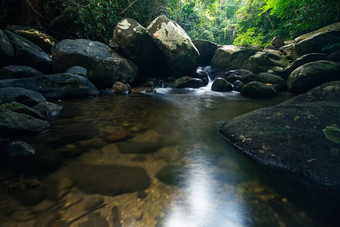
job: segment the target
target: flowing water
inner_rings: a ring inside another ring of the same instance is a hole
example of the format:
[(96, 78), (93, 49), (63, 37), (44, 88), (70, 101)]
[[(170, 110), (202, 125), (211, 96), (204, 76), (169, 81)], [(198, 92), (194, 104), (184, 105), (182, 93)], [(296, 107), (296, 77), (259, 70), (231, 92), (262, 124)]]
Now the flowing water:
[[(218, 130), (224, 121), (258, 108), (275, 105), (288, 98), (283, 95), (272, 99), (248, 99), (236, 93), (215, 93), (205, 89), (177, 91), (166, 89), (158, 89), (156, 94), (139, 94), (110, 96), (63, 102), (64, 109), (59, 116), (52, 118), (50, 131), (37, 136), (24, 138), (36, 147), (50, 151), (46, 159), (51, 161), (49, 165), (53, 165), (55, 156), (62, 155), (62, 165), (51, 173), (38, 175), (21, 174), (16, 181), (9, 177), (1, 189), (0, 206), (1, 211), (0, 226), (99, 226), (191, 226), (195, 227), (216, 226), (326, 226), (329, 221), (324, 209), (327, 205), (307, 200), (314, 194), (303, 188), (304, 193), (297, 193), (302, 189), (286, 180), (280, 175), (262, 167), (227, 143), (219, 134)], [(23, 181), (26, 188), (18, 190)], [(335, 212), (329, 206), (329, 213)]]

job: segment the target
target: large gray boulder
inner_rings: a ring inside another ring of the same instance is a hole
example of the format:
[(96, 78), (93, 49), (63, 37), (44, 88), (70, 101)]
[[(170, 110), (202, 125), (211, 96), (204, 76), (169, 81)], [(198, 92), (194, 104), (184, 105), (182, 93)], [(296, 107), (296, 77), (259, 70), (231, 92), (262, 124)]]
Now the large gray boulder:
[(297, 37), (294, 41), (293, 50), (292, 48), (293, 54), (293, 58), (295, 59), (303, 55), (310, 53), (316, 53), (321, 52), (326, 45), (331, 45), (339, 42), (340, 32), (340, 22), (339, 22), (327, 26), (316, 31)]
[(88, 81), (85, 77), (74, 74), (66, 73), (61, 74), (47, 75), (36, 77), (26, 78), (20, 79), (16, 79), (0, 80), (0, 87), (20, 87), (39, 92), (47, 99), (54, 100), (58, 99), (81, 98), (98, 95), (100, 93), (93, 84)]
[(211, 63), (211, 61), (214, 55), (216, 50), (217, 50), (218, 46), (217, 44), (210, 41), (204, 40), (193, 40), (193, 43), (198, 50), (200, 54), (200, 58), (199, 65), (202, 66), (210, 65)]
[(340, 81), (335, 81), (324, 84), (308, 92), (291, 99), (277, 106), (259, 109), (237, 117), (225, 123), (220, 129), (221, 134), (244, 153), (270, 167), (291, 172), (296, 177), (305, 177), (318, 184), (340, 191), (340, 130), (339, 126), (340, 110)]
[(158, 47), (164, 54), (166, 57), (166, 61), (168, 65), (175, 73), (180, 74), (189, 74), (195, 71), (198, 65), (199, 61), (199, 53), (198, 51), (185, 31), (175, 22), (162, 15), (153, 20), (147, 28), (149, 32), (152, 36)]
[(2, 87), (4, 88), (0, 88), (0, 105), (6, 103), (17, 102), (23, 104), (27, 106), (32, 107), (40, 103), (42, 103), (46, 102), (46, 101), (43, 95), (35, 91), (29, 90), (24, 88), (16, 87)]
[(136, 21), (129, 18), (125, 18), (118, 22), (114, 30), (112, 41), (118, 45), (118, 51), (123, 55), (137, 64), (137, 65), (144, 75), (151, 76), (158, 76), (166, 71), (166, 66), (164, 57), (154, 41), (148, 30), (141, 25)]
[(193, 78), (188, 76), (184, 76), (180, 78), (176, 80), (175, 80), (172, 86), (174, 88), (199, 88), (204, 86), (204, 84), (202, 80), (198, 78)]
[(233, 87), (229, 82), (222, 78), (216, 78), (212, 84), (211, 89), (212, 91), (223, 92), (228, 92), (233, 90)]
[(12, 63), (14, 56), (14, 49), (8, 38), (4, 32), (0, 29), (0, 67), (7, 65)]
[(294, 70), (290, 75), (287, 81), (288, 88), (291, 92), (300, 93), (307, 91), (323, 83), (335, 80), (340, 80), (340, 71), (339, 67), (335, 62), (324, 60), (312, 62), (303, 65)]
[(27, 39), (21, 36), (6, 30), (3, 32), (5, 32), (10, 41), (14, 47), (15, 53), (15, 59), (18, 64), (31, 67), (36, 69), (44, 73), (50, 73), (52, 69), (52, 62), (49, 56), (38, 46)]
[(38, 76), (42, 76), (45, 75), (41, 72), (33, 68), (26, 66), (10, 65), (3, 67), (0, 71), (0, 79), (10, 79), (25, 78)]
[(212, 60), (212, 66), (214, 67), (232, 69), (245, 69), (250, 71), (254, 73), (266, 72), (269, 70), (280, 71), (289, 64), (286, 59), (277, 52), (271, 51), (272, 52), (264, 51), (259, 51), (258, 49), (251, 47), (239, 47), (232, 45), (224, 45), (217, 49), (214, 56)]
[(44, 121), (28, 115), (14, 112), (11, 111), (6, 109), (0, 108), (0, 134), (3, 134), (7, 136), (10, 134), (14, 134), (15, 135), (19, 133), (38, 133), (47, 130), (50, 126), (48, 122)]
[(57, 72), (64, 72), (72, 66), (81, 66), (87, 69), (87, 75), (90, 81), (98, 87), (103, 88), (110, 88), (117, 80), (126, 83), (130, 83), (134, 81), (138, 74), (138, 67), (131, 61), (123, 57), (106, 45), (102, 43), (95, 41), (81, 39), (71, 40), (67, 39), (60, 42), (52, 48), (53, 69)]

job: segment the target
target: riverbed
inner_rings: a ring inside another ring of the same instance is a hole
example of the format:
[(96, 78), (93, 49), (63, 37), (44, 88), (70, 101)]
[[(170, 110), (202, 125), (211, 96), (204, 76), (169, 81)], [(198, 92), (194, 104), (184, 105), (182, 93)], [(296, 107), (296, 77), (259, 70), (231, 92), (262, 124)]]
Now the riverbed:
[[(2, 183), (0, 206), (1, 212), (0, 220), (1, 226), (78, 226), (82, 227), (91, 226), (191, 226), (195, 227), (216, 226), (323, 226), (335, 224), (336, 211), (328, 203), (323, 204), (316, 198), (314, 202), (309, 198), (314, 198), (315, 193), (282, 177), (282, 173), (277, 173), (260, 165), (229, 144), (219, 133), (219, 129), (223, 122), (258, 108), (275, 105), (289, 98), (288, 94), (269, 99), (252, 99), (241, 96), (238, 92), (221, 93), (209, 91), (207, 88), (176, 90), (161, 88), (154, 93), (106, 96), (82, 100), (64, 101), (60, 103), (64, 108), (59, 115), (51, 118), (51, 129), (40, 135), (23, 138), (37, 148), (46, 148), (58, 153), (62, 158), (62, 164), (49, 174), (17, 174), (17, 179), (10, 178)], [(127, 179), (135, 179), (134, 188), (142, 188), (135, 191), (111, 193), (110, 188), (116, 185), (107, 173), (112, 167), (124, 172), (123, 166), (137, 168), (136, 176), (127, 175)], [(20, 182), (25, 182), (26, 187), (17, 193), (11, 193), (8, 188), (20, 189)], [(39, 197), (31, 203), (21, 201), (22, 197)], [(140, 173), (144, 180), (137, 179)], [(324, 207), (329, 207), (330, 211), (325, 211)], [(35, 194), (44, 194), (41, 198)]]

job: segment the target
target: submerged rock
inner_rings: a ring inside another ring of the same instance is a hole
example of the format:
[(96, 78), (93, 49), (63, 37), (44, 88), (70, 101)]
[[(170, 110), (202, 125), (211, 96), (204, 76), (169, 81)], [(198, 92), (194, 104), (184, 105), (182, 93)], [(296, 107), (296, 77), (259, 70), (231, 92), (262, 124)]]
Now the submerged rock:
[(194, 72), (198, 65), (199, 61), (199, 53), (198, 51), (185, 31), (175, 22), (162, 15), (153, 20), (147, 28), (157, 45), (159, 49), (163, 52), (166, 57), (166, 61), (168, 65), (175, 73), (188, 74)]
[(216, 78), (213, 83), (211, 87), (211, 90), (214, 91), (221, 92), (225, 92), (232, 91), (233, 89), (233, 87), (229, 82), (222, 78)]
[(48, 55), (38, 46), (33, 43), (27, 39), (21, 36), (11, 32), (5, 30), (5, 32), (10, 41), (14, 47), (15, 51), (15, 60), (21, 65), (28, 66), (36, 69), (44, 73), (50, 73), (52, 70), (52, 62)]
[(28, 89), (36, 91), (42, 94), (47, 99), (59, 99), (78, 98), (82, 98), (91, 96), (95, 96), (99, 94), (99, 92), (94, 85), (85, 78), (81, 76), (74, 74), (66, 73), (61, 74), (47, 75), (42, 76), (27, 78), (20, 79), (16, 79), (0, 80), (0, 87), (19, 87)]
[(323, 83), (328, 82), (334, 80), (340, 80), (340, 68), (336, 63), (331, 61), (322, 60), (308, 63), (301, 66), (294, 70), (290, 75), (287, 81), (287, 85), (289, 90), (293, 92), (300, 93), (307, 91)]
[(120, 81), (124, 83), (130, 83), (134, 81), (138, 74), (138, 67), (131, 61), (123, 57), (106, 45), (102, 43), (95, 41), (81, 39), (71, 40), (67, 39), (60, 42), (54, 47), (52, 48), (53, 64), (54, 70), (58, 72), (64, 72), (72, 66), (81, 66), (87, 69), (87, 75), (89, 80), (98, 87), (103, 88), (111, 88), (115, 81)]
[(269, 86), (261, 82), (257, 81), (253, 81), (244, 85), (240, 91), (242, 95), (253, 97), (271, 97), (276, 95), (277, 93), (275, 89), (271, 86)]
[(5, 67), (0, 70), (0, 79), (11, 79), (26, 78), (31, 77), (41, 76), (45, 75), (41, 72), (33, 68), (25, 66), (14, 65), (10, 65)]
[(172, 86), (174, 88), (199, 88), (204, 86), (204, 84), (202, 80), (197, 78), (187, 77), (189, 76), (183, 76), (175, 81)]
[(151, 181), (149, 177), (143, 168), (113, 165), (91, 165), (82, 164), (76, 165), (70, 167), (71, 177), (74, 179), (76, 187), (85, 193), (90, 194), (98, 194), (110, 196), (114, 196), (126, 193), (130, 193), (135, 192), (142, 191), (150, 187)]
[(186, 169), (181, 166), (175, 165), (177, 166), (170, 165), (164, 167), (157, 172), (155, 176), (157, 177), (157, 179), (165, 184), (176, 186), (183, 186), (185, 182), (184, 181), (184, 175), (186, 171)]
[(340, 82), (336, 81), (324, 84), (308, 92), (291, 99), (277, 106), (259, 109), (235, 118), (225, 123), (220, 129), (221, 134), (247, 154), (256, 159), (276, 169), (283, 169), (298, 175), (307, 177), (312, 181), (321, 185), (340, 191), (340, 167), (338, 164), (340, 161), (340, 129), (338, 124), (340, 117)]

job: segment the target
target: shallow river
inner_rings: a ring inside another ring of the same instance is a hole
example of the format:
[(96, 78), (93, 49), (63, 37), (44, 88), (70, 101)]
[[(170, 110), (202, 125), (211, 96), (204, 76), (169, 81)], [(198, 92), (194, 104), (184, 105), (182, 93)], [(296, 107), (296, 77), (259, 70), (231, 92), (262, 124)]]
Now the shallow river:
[[(101, 97), (89, 99), (62, 102), (64, 109), (59, 116), (51, 119), (51, 130), (38, 136), (25, 139), (37, 147), (46, 147), (63, 156), (62, 166), (50, 174), (41, 176), (31, 175), (21, 176), (27, 187), (31, 187), (32, 194), (23, 192), (23, 196), (37, 198), (38, 202), (19, 203), (20, 195), (12, 193), (10, 197), (5, 189), (2, 194), (0, 206), (1, 212), (0, 226), (77, 226), (82, 227), (99, 226), (169, 226), (173, 227), (188, 226), (198, 227), (213, 226), (324, 226), (334, 224), (336, 220), (333, 207), (315, 198), (313, 193), (292, 183), (279, 174), (262, 167), (227, 143), (217, 131), (224, 121), (258, 108), (275, 105), (288, 98), (283, 95), (272, 99), (248, 99), (236, 93), (216, 93), (203, 89), (177, 92), (166, 89), (158, 89), (156, 94), (139, 94)], [(132, 173), (125, 175), (123, 166), (136, 167)], [(120, 186), (124, 189), (114, 189), (121, 179), (129, 182)], [(40, 197), (34, 194), (34, 190), (41, 188), (37, 192), (45, 195)], [(123, 193), (125, 189), (133, 192)], [(118, 169), (112, 175), (112, 169)]]

